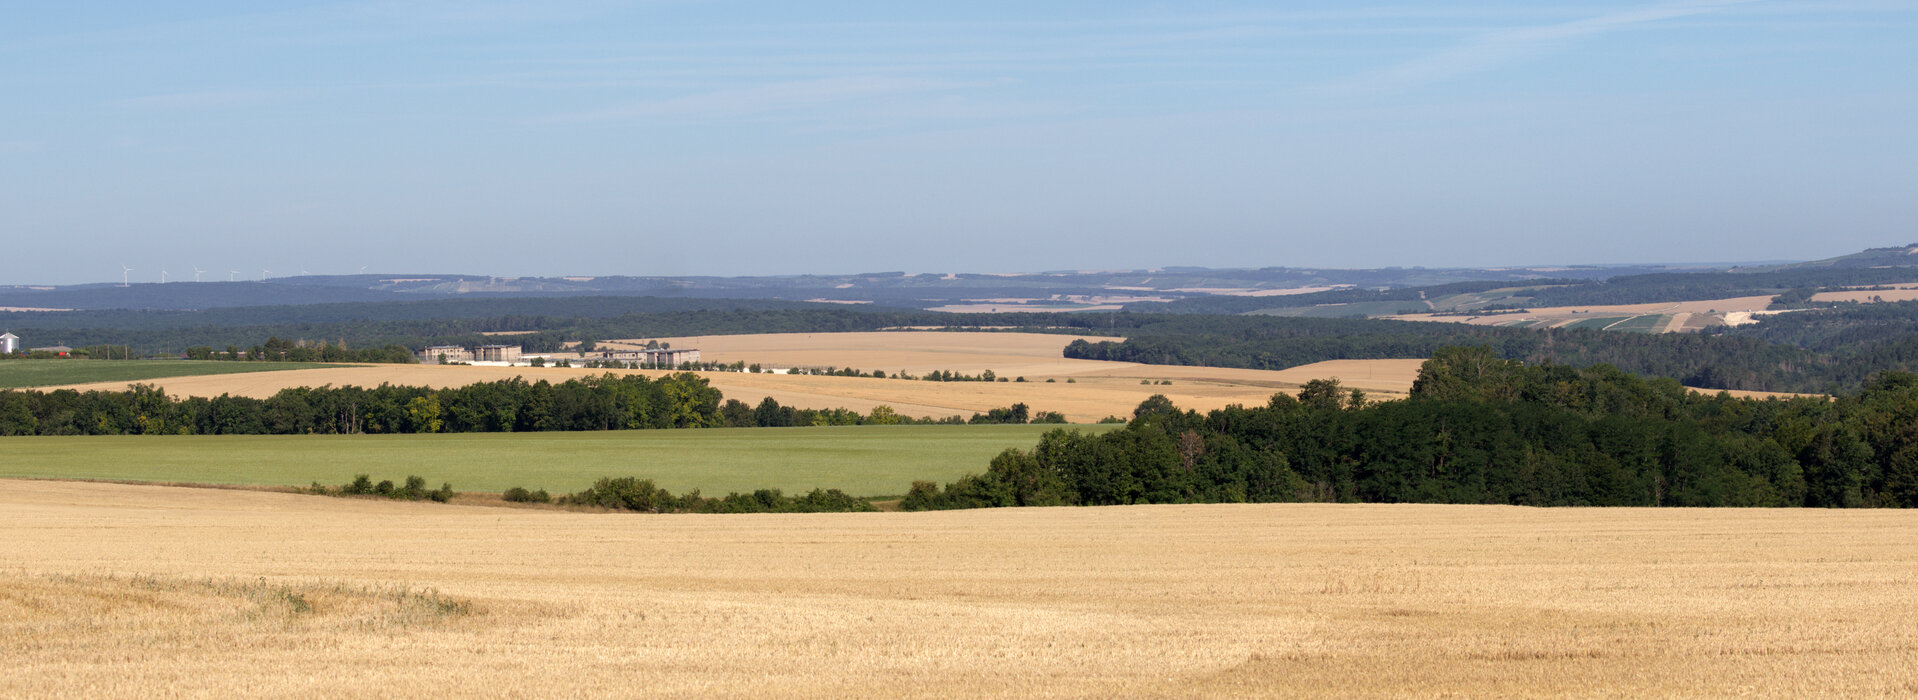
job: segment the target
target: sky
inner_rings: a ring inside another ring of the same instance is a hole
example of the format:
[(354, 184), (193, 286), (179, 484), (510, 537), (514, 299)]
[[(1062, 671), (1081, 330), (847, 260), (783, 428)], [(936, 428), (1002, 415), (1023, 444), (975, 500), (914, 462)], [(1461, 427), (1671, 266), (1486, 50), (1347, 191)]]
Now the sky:
[(872, 272), (1001, 272), (1162, 267), (1437, 267), (1816, 259), (1918, 239), (1918, 0), (1325, 1), (775, 2), (718, 0), (518, 3), (481, 0), (0, 3), (0, 284), (168, 281), (318, 274), (429, 272), (498, 275), (761, 275)]

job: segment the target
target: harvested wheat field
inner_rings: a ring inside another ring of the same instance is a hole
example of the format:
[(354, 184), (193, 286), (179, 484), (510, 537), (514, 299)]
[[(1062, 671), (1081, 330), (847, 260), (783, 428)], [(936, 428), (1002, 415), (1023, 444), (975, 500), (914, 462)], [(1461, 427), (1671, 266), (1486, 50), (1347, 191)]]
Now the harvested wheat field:
[[(1127, 416), (1146, 397), (1163, 393), (1180, 407), (1206, 411), (1232, 404), (1263, 405), (1276, 392), (1291, 392), (1310, 379), (1333, 377), (1380, 398), (1404, 397), (1416, 375), (1420, 360), (1339, 361), (1276, 371), (1176, 366), (1066, 359), (1060, 353), (1073, 336), (1008, 333), (888, 332), (874, 333), (715, 336), (668, 339), (676, 347), (699, 347), (705, 361), (762, 363), (780, 367), (851, 367), (892, 373), (903, 369), (917, 375), (940, 368), (974, 375), (988, 369), (1005, 378), (1026, 377), (1026, 382), (938, 382), (850, 377), (709, 372), (701, 373), (727, 397), (754, 404), (769, 396), (784, 405), (820, 409), (841, 407), (866, 412), (881, 404), (913, 417), (963, 416), (1024, 402), (1035, 411), (1057, 411), (1073, 422), (1090, 423), (1107, 416)], [(557, 381), (614, 371), (658, 376), (666, 372), (577, 368), (413, 365), (371, 365), (350, 367), (147, 380), (175, 396), (217, 396), (224, 393), (264, 398), (291, 386), (399, 384), (440, 388), (516, 377)], [(103, 382), (62, 388), (120, 390), (128, 382)]]
[(1918, 514), (1896, 511), (1551, 509), (1497, 507), (1294, 505), (1017, 509), (933, 513), (707, 516), (593, 514), (351, 500), (282, 494), (64, 482), (0, 481), (0, 638), (5, 640), (4, 696), (1131, 696), (1542, 696), (1914, 695), (1918, 683)]

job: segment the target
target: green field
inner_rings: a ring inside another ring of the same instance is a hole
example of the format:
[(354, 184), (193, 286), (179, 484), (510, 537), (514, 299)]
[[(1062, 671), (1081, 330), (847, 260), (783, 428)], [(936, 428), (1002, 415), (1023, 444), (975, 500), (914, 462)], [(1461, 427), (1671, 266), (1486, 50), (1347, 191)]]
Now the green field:
[(1379, 302), (1360, 302), (1299, 307), (1281, 307), (1250, 312), (1256, 315), (1266, 315), (1286, 317), (1335, 318), (1386, 316), (1407, 313), (1424, 313), (1433, 310), (1423, 302), (1409, 301), (1381, 301)]
[(51, 386), (100, 382), (136, 381), (171, 377), (242, 373), (351, 366), (355, 365), (281, 362), (246, 362), (179, 360), (104, 360), (56, 359), (52, 360), (14, 360), (0, 361), (0, 389)]
[(1623, 316), (1617, 317), (1596, 317), (1583, 319), (1562, 327), (1569, 328), (1576, 328), (1596, 330), (1601, 330), (1614, 323), (1620, 322), (1633, 317)]
[(1659, 332), (1669, 323), (1672, 317), (1668, 315), (1655, 314), (1632, 317), (1628, 320), (1609, 327), (1607, 330), (1616, 331), (1652, 333)]
[[(0, 476), (229, 484), (306, 485), (315, 482), (339, 486), (360, 473), (397, 481), (418, 474), (435, 486), (445, 481), (462, 491), (500, 491), (513, 486), (561, 492), (578, 491), (605, 476), (639, 476), (677, 493), (697, 487), (709, 495), (763, 488), (803, 491), (818, 487), (838, 488), (859, 496), (903, 494), (915, 479), (949, 481), (964, 474), (983, 472), (992, 457), (1008, 447), (1031, 448), (1051, 425), (972, 425), (964, 426), (872, 426), (611, 431), (601, 432), (319, 436), (73, 436), (0, 438)], [(1076, 430), (1105, 431), (1118, 426), (1071, 426)]]

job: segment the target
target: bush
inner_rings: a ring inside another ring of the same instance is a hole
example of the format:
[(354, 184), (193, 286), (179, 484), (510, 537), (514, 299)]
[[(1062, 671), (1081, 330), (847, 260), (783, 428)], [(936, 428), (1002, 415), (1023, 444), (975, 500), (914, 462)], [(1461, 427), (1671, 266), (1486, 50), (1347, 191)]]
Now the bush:
[(509, 502), (526, 503), (549, 503), (552, 499), (546, 490), (530, 491), (524, 488), (516, 486), (508, 489), (502, 493), (502, 499)]
[[(696, 490), (677, 498), (664, 489), (657, 488), (652, 481), (628, 477), (602, 478), (586, 491), (560, 498), (558, 502), (564, 505), (586, 505), (618, 510), (659, 513), (673, 512), (722, 513), (809, 512), (867, 512), (876, 510), (870, 503), (835, 489), (816, 489), (802, 496), (789, 497), (777, 489), (760, 489), (747, 494), (732, 493), (720, 498), (704, 498)], [(544, 492), (537, 492), (534, 497), (544, 496)]]
[(410, 474), (405, 480), (404, 486), (394, 491), (390, 497), (400, 500), (422, 500), (428, 496), (425, 478)]
[(632, 477), (601, 478), (590, 488), (577, 494), (559, 499), (562, 504), (592, 506), (611, 509), (647, 512), (658, 512), (672, 501), (670, 493), (656, 487), (651, 480), (643, 480)]
[(900, 508), (907, 511), (919, 511), (936, 509), (941, 501), (940, 487), (936, 482), (922, 480), (913, 482), (908, 493), (901, 501)]
[(448, 481), (438, 489), (428, 491), (425, 478), (415, 475), (409, 475), (402, 486), (396, 486), (392, 480), (383, 480), (375, 484), (367, 474), (359, 474), (348, 484), (332, 490), (316, 482), (306, 491), (318, 495), (357, 496), (376, 495), (398, 500), (429, 500), (445, 503), (457, 494)]

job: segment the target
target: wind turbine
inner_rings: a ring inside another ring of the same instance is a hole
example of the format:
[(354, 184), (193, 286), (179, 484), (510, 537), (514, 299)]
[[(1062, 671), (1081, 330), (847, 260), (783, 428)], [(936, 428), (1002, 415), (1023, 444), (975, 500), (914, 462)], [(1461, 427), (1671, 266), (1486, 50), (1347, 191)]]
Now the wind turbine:
[(168, 272), (164, 268), (160, 270), (160, 282), (163, 284), (166, 284)]
[(191, 267), (193, 267), (194, 271), (194, 281), (198, 284), (201, 280), (201, 274), (205, 271), (195, 265)]
[(270, 270), (262, 268), (261, 273), (261, 277), (260, 281), (263, 283), (265, 280), (268, 273), (270, 273)]
[(365, 274), (366, 268), (367, 270), (368, 265), (363, 265), (359, 267), (359, 274)]
[(129, 285), (129, 279), (128, 275), (134, 268), (127, 267), (122, 262), (123, 272), (123, 288), (128, 287)]

